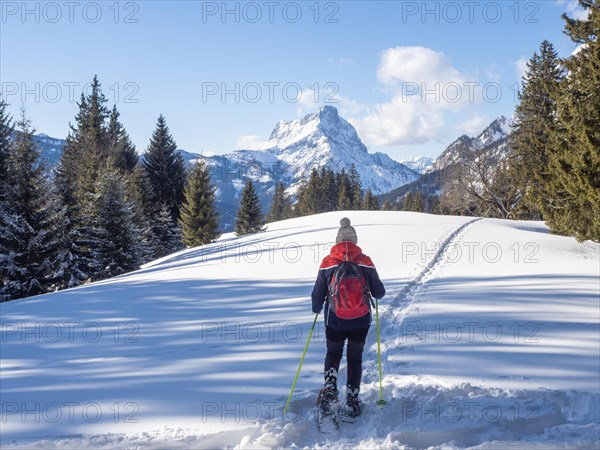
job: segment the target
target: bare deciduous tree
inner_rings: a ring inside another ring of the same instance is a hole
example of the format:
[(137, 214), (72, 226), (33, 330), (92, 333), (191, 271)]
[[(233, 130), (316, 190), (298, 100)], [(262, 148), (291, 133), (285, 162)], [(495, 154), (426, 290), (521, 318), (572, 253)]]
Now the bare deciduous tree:
[(493, 153), (483, 149), (471, 153), (445, 171), (444, 181), (445, 189), (440, 201), (440, 210), (450, 213), (471, 214), (487, 217), (498, 217), (506, 219), (512, 218), (514, 209), (521, 199), (521, 195), (508, 176), (508, 159), (500, 159)]

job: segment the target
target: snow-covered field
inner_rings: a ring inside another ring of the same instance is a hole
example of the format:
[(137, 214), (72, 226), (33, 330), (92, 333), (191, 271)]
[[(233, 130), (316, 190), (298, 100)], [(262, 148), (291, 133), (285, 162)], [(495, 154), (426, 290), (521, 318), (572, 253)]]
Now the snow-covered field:
[(356, 424), (343, 424), (338, 435), (321, 435), (315, 428), (311, 411), (321, 384), (324, 341), (321, 319), (308, 352), (289, 412), (282, 411), (311, 325), (310, 294), (319, 262), (333, 242), (342, 213), (330, 213), (271, 224), (267, 232), (241, 238), (225, 234), (217, 244), (173, 254), (129, 275), (54, 294), (0, 304), (1, 360), (1, 401), (0, 442), (3, 448), (270, 448), (274, 447), (311, 448), (596, 448), (600, 445), (600, 245), (551, 235), (542, 223), (437, 216), (399, 212), (348, 212), (365, 253), (372, 257), (388, 291), (380, 306), (385, 407), (379, 410), (375, 326), (366, 345), (362, 396), (367, 408)]

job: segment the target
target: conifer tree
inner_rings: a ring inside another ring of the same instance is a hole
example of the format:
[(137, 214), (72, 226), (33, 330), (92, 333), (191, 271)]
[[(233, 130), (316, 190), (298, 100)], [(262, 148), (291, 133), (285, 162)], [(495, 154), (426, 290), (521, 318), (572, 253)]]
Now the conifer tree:
[(338, 210), (348, 210), (352, 209), (352, 189), (349, 178), (344, 169), (337, 175), (338, 198), (337, 207)]
[(285, 190), (284, 184), (280, 182), (276, 184), (275, 190), (272, 201), (271, 208), (266, 218), (266, 222), (276, 222), (282, 220), (289, 219), (292, 215), (292, 206), (289, 198)]
[(218, 220), (218, 215), (215, 206), (215, 187), (211, 184), (211, 180), (209, 170), (203, 162), (198, 162), (190, 171), (188, 177), (185, 192), (185, 200), (181, 208), (181, 216), (180, 223), (182, 231), (182, 237), (183, 243), (189, 247), (194, 247), (210, 243), (217, 239), (220, 235)]
[(363, 201), (362, 208), (364, 210), (379, 210), (379, 203), (377, 199), (372, 193), (370, 189), (368, 189), (365, 194)]
[(17, 273), (21, 270), (16, 260), (18, 255), (14, 253), (14, 249), (19, 249), (20, 236), (25, 232), (25, 225), (21, 216), (16, 213), (9, 200), (12, 198), (11, 192), (12, 188), (9, 181), (9, 166), (10, 138), (13, 131), (12, 120), (10, 116), (6, 111), (7, 104), (2, 100), (0, 100), (0, 301), (8, 300), (12, 298), (12, 294), (8, 293), (7, 285), (13, 273)]
[(292, 213), (293, 217), (301, 217), (304, 215), (301, 209), (301, 205), (303, 204), (303, 198), (307, 183), (305, 179), (301, 180), (296, 192), (296, 200), (292, 207)]
[(53, 193), (53, 204), (51, 209), (55, 226), (55, 233), (57, 245), (51, 271), (49, 275), (49, 290), (54, 291), (78, 286), (87, 280), (94, 274), (96, 267), (90, 247), (92, 240), (91, 236), (93, 229), (90, 224), (89, 229), (82, 225), (81, 218), (74, 213), (74, 209), (63, 204), (61, 190), (56, 184)]
[(57, 228), (58, 246), (53, 272), (51, 276), (52, 281), (51, 290), (58, 290), (75, 287), (92, 278), (98, 268), (94, 259), (93, 218), (90, 212), (89, 202), (92, 194), (88, 193), (82, 198), (76, 184), (77, 171), (76, 166), (70, 156), (65, 157), (64, 152), (57, 170), (53, 190), (53, 206), (54, 222)]
[(425, 209), (425, 199), (423, 193), (419, 191), (415, 193), (413, 200), (413, 211), (418, 212), (423, 212)]
[(148, 174), (154, 197), (155, 204), (166, 205), (169, 209), (173, 222), (177, 223), (179, 216), (179, 210), (184, 198), (185, 169), (182, 155), (176, 151), (177, 146), (170, 132), (163, 115), (160, 115), (143, 160), (144, 165)]
[(108, 111), (105, 105), (107, 101), (101, 90), (99, 79), (95, 75), (91, 87), (91, 91), (88, 95), (82, 94), (78, 104), (79, 110), (75, 117), (75, 124), (70, 126), (70, 131), (57, 168), (54, 189), (56, 197), (55, 212), (55, 221), (59, 228), (56, 232), (61, 236), (53, 275), (53, 289), (73, 287), (93, 277), (97, 267), (94, 257), (95, 243), (93, 238), (94, 220), (92, 204), (94, 198), (96, 183), (102, 168), (106, 166), (108, 155), (108, 137), (106, 125)]
[(259, 199), (252, 182), (249, 178), (242, 192), (241, 203), (235, 221), (235, 232), (237, 236), (264, 231), (263, 224), (263, 217)]
[(322, 191), (320, 184), (320, 179), (319, 172), (316, 168), (312, 168), (308, 182), (301, 186), (298, 198), (297, 208), (299, 215), (303, 216), (315, 214), (321, 212), (323, 200)]
[(154, 258), (160, 258), (182, 249), (181, 234), (180, 228), (172, 221), (171, 210), (169, 206), (165, 204), (161, 205), (152, 221), (152, 229), (155, 240)]
[(579, 51), (566, 60), (565, 64), (568, 74), (560, 83), (560, 91), (557, 97), (557, 118), (558, 126), (553, 135), (549, 160), (549, 172), (551, 176), (549, 182), (547, 207), (543, 209), (544, 219), (554, 232), (572, 235), (581, 241), (588, 239), (600, 241), (600, 42), (600, 3), (596, 0), (580, 0), (580, 4), (589, 14), (586, 19), (573, 19), (563, 15), (565, 22), (565, 31), (572, 41), (580, 45)]
[(390, 211), (395, 209), (393, 205), (389, 200), (390, 199), (385, 199), (385, 200), (382, 206), (382, 210), (386, 211)]
[(132, 173), (138, 162), (138, 156), (135, 147), (132, 143), (128, 134), (123, 126), (119, 121), (120, 115), (115, 105), (110, 113), (107, 131), (108, 149), (107, 148), (108, 156), (114, 161), (114, 165), (120, 170), (127, 173)]
[(549, 197), (548, 184), (552, 175), (549, 171), (550, 140), (556, 132), (556, 98), (560, 82), (564, 77), (564, 71), (552, 44), (545, 40), (540, 44), (540, 54), (536, 52), (527, 64), (527, 71), (523, 79), (523, 84), (515, 114), (515, 124), (510, 139), (510, 145), (514, 152), (511, 158), (510, 175), (523, 197), (523, 203), (518, 212), (521, 217), (529, 217), (537, 218), (535, 212), (544, 210)]
[(338, 186), (337, 186), (335, 173), (329, 168), (323, 171), (321, 183), (322, 183), (323, 199), (323, 210), (326, 212), (333, 211), (337, 210), (338, 202)]
[(95, 246), (95, 256), (99, 269), (93, 278), (100, 279), (116, 276), (137, 269), (141, 263), (140, 254), (139, 239), (133, 218), (132, 204), (126, 197), (126, 183), (124, 178), (116, 169), (109, 166), (98, 179), (93, 207), (95, 220), (94, 236), (97, 242)]
[(10, 137), (13, 131), (12, 120), (6, 110), (7, 105), (4, 101), (0, 99), (0, 203), (5, 196), (7, 187), (3, 184), (8, 180), (8, 157), (9, 153)]
[(1, 231), (5, 239), (3, 253), (0, 257), (0, 276), (2, 280), (2, 294), (17, 298), (39, 294), (45, 292), (52, 250), (52, 229), (49, 211), (48, 186), (43, 168), (38, 162), (40, 152), (33, 139), (34, 131), (23, 109), (21, 118), (18, 122), (14, 141), (10, 143), (7, 162), (7, 178), (10, 189), (10, 198), (6, 199), (11, 222), (8, 227)]
[(412, 192), (408, 192), (403, 199), (402, 208), (403, 211), (413, 211), (414, 205), (414, 196)]
[(353, 162), (349, 173), (350, 191), (350, 196), (352, 205), (352, 209), (358, 210), (362, 208), (362, 186), (359, 174)]
[(130, 175), (130, 185), (129, 196), (134, 206), (134, 214), (133, 219), (140, 241), (140, 251), (142, 262), (147, 262), (153, 260), (158, 252), (160, 246), (154, 231), (154, 221), (158, 214), (159, 210), (153, 202), (152, 188), (146, 171), (140, 160)]
[(92, 81), (91, 92), (86, 96), (82, 93), (75, 125), (71, 129), (61, 159), (70, 164), (64, 168), (74, 172), (70, 174), (74, 179), (74, 185), (78, 191), (79, 197), (84, 201), (89, 201), (93, 193), (95, 183), (99, 176), (100, 169), (104, 166), (108, 151), (106, 120), (108, 116), (108, 110), (105, 105), (108, 101), (102, 92), (98, 79), (96, 75)]

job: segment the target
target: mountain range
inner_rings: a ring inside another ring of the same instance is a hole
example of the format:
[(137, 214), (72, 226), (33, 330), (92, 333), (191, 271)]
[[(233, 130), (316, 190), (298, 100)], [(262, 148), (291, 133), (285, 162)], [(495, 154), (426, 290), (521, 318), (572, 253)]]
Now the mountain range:
[[(221, 216), (221, 224), (225, 230), (231, 229), (239, 203), (241, 191), (247, 179), (253, 179), (265, 213), (270, 206), (270, 202), (276, 183), (283, 182), (288, 188), (288, 192), (293, 195), (300, 184), (310, 173), (313, 168), (329, 167), (335, 171), (350, 170), (353, 164), (360, 175), (364, 190), (369, 189), (375, 194), (382, 194), (418, 179), (421, 175), (418, 171), (396, 161), (383, 153), (369, 153), (353, 126), (339, 115), (336, 107), (324, 106), (317, 111), (306, 115), (302, 119), (278, 122), (263, 150), (239, 149), (225, 155), (205, 156), (179, 149), (187, 165), (203, 160), (210, 169), (213, 183), (216, 187), (217, 206)], [(36, 141), (41, 149), (41, 157), (51, 169), (58, 163), (65, 141), (41, 134), (36, 136)]]
[[(302, 181), (306, 179), (313, 168), (329, 167), (335, 171), (348, 170), (354, 165), (359, 173), (364, 190), (369, 189), (375, 194), (399, 203), (406, 192), (419, 190), (432, 194), (438, 193), (441, 188), (441, 172), (447, 167), (459, 161), (471, 152), (485, 148), (497, 153), (500, 159), (507, 151), (506, 139), (510, 132), (510, 120), (503, 116), (498, 117), (476, 137), (461, 136), (446, 148), (438, 158), (417, 157), (398, 162), (383, 153), (369, 153), (353, 126), (339, 115), (335, 107), (325, 106), (316, 111), (294, 121), (280, 121), (274, 128), (266, 145), (260, 150), (240, 149), (224, 155), (206, 156), (180, 149), (179, 151), (187, 165), (200, 161), (205, 162), (210, 169), (212, 180), (216, 187), (217, 206), (221, 216), (221, 225), (226, 231), (232, 228), (242, 189), (247, 179), (253, 179), (265, 213), (270, 206), (270, 202), (276, 183), (283, 182), (288, 188), (288, 192), (293, 195)], [(41, 158), (50, 169), (58, 164), (65, 141), (40, 134), (35, 139), (41, 150)]]

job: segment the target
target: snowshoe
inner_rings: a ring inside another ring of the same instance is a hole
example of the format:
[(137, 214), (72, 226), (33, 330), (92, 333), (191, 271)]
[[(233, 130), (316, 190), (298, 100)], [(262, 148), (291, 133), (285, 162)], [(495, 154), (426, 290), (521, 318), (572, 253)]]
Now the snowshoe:
[(358, 388), (354, 389), (347, 385), (347, 397), (345, 402), (341, 410), (340, 419), (345, 422), (355, 423), (362, 411), (362, 402), (358, 399), (359, 390)]
[(330, 387), (323, 387), (319, 393), (316, 408), (317, 413), (316, 416), (317, 424), (321, 432), (326, 433), (330, 433), (339, 429), (339, 409), (338, 390)]

